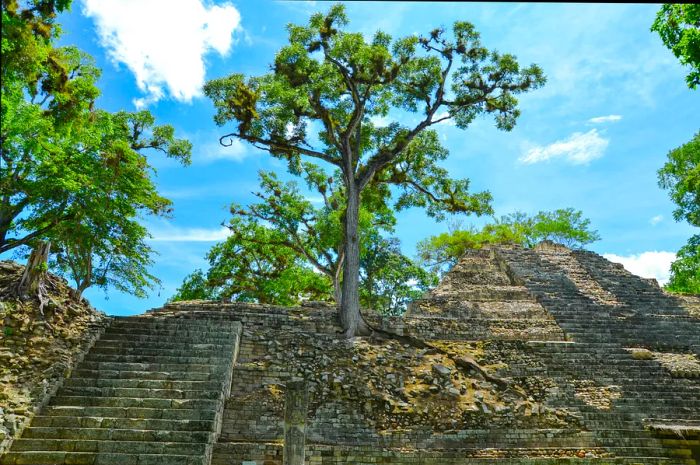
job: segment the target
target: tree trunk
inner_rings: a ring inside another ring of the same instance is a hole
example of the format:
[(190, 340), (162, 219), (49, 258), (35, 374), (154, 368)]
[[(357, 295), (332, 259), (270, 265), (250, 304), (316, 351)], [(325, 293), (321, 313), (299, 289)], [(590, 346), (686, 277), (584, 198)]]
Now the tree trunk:
[(17, 289), (20, 298), (25, 298), (31, 296), (39, 296), (41, 301), (41, 285), (47, 271), (47, 265), (50, 248), (50, 242), (40, 241), (32, 251), (26, 265)]
[(345, 250), (338, 250), (338, 260), (332, 269), (331, 267), (332, 274), (331, 279), (332, 279), (334, 295), (335, 304), (340, 307), (342, 300), (342, 279), (341, 279), (343, 267), (344, 267)]
[(76, 289), (73, 294), (74, 298), (76, 301), (80, 301), (82, 299), (82, 295), (85, 290), (90, 287), (91, 283), (87, 280), (83, 280), (80, 284)]
[(345, 258), (343, 266), (343, 276), (341, 305), (339, 318), (343, 333), (346, 338), (371, 334), (371, 330), (364, 321), (360, 312), (359, 295), (359, 257), (360, 253), (359, 242), (359, 215), (360, 193), (357, 185), (352, 180), (347, 187), (347, 206), (345, 214)]
[[(82, 297), (82, 293), (88, 288), (92, 285), (92, 254), (90, 253), (87, 258), (84, 264), (85, 270), (74, 270), (74, 275), (79, 276), (80, 271), (84, 273), (83, 279), (76, 279), (76, 289), (74, 293), (75, 300), (80, 301)], [(80, 257), (78, 257), (78, 263), (80, 263)]]
[(336, 305), (340, 305), (342, 300), (342, 291), (339, 273), (335, 273), (334, 277), (333, 278), (333, 282), (334, 298)]

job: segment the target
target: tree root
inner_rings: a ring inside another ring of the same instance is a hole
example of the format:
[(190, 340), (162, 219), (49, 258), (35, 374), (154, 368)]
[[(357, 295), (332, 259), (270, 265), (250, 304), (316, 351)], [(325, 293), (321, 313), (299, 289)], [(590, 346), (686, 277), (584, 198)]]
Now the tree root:
[(372, 330), (370, 337), (386, 340), (395, 340), (403, 344), (407, 344), (414, 348), (425, 349), (432, 353), (438, 353), (451, 359), (459, 369), (466, 371), (472, 370), (478, 372), (486, 381), (494, 384), (503, 389), (511, 389), (519, 395), (524, 395), (519, 390), (514, 388), (511, 381), (506, 379), (489, 374), (483, 367), (472, 358), (465, 356), (456, 356), (443, 349), (432, 345), (422, 340), (412, 336), (401, 335), (388, 331), (376, 328), (365, 321), (365, 325)]

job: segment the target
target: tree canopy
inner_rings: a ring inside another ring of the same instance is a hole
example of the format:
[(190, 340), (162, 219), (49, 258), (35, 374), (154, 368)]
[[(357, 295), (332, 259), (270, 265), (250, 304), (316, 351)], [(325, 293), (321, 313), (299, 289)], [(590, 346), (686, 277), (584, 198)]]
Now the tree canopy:
[(74, 279), (79, 293), (91, 285), (112, 286), (141, 295), (157, 280), (147, 270), (152, 252), (145, 240), (148, 234), (138, 221), (142, 214), (168, 215), (171, 202), (159, 194), (151, 178), (153, 170), (146, 157), (150, 151), (159, 151), (188, 164), (192, 145), (186, 140), (175, 138), (172, 125), (156, 125), (154, 117), (148, 111), (111, 113), (94, 107), (100, 92), (96, 84), (100, 74), (90, 56), (74, 47), (58, 47), (55, 42), (61, 30), (54, 21), (57, 14), (69, 7), (71, 1), (46, 1), (34, 0), (20, 5), (16, 2), (2, 2), (2, 114), (0, 176), (0, 252), (51, 242), (58, 253), (52, 262), (57, 270)]
[(700, 4), (689, 3), (687, 4), (664, 4), (658, 12), (651, 29), (659, 34), (665, 46), (670, 49), (683, 65), (689, 66), (690, 70), (685, 80), (690, 88), (695, 89), (700, 83)]
[[(473, 24), (456, 21), (450, 31), (438, 27), (422, 37), (415, 35), (395, 40), (380, 30), (368, 41), (363, 34), (345, 31), (348, 22), (343, 5), (333, 5), (326, 14), (314, 14), (306, 26), (289, 24), (289, 43), (277, 53), (270, 73), (255, 78), (237, 74), (207, 82), (204, 90), (216, 107), (215, 122), (219, 125), (234, 124), (235, 130), (220, 139), (225, 146), (235, 137), (248, 142), (287, 162), (291, 173), (300, 174), (301, 157), (311, 157), (340, 171), (345, 193), (345, 204), (342, 212), (344, 241), (341, 323), (347, 337), (371, 332), (360, 313), (360, 242), (359, 217), (362, 192), (369, 188), (383, 194), (378, 199), (387, 206), (393, 190), (399, 193), (393, 208), (425, 207), (429, 215), (440, 219), (447, 213), (490, 213), (490, 193), (468, 193), (469, 180), (454, 180), (437, 163), (448, 156), (432, 126), (450, 119), (463, 130), (479, 115), (494, 114), (497, 128), (511, 130), (519, 114), (516, 95), (543, 85), (545, 78), (537, 65), (521, 68), (514, 56), (485, 49)], [(417, 123), (405, 124), (397, 120), (387, 126), (376, 124), (376, 118), (388, 117), (391, 112), (403, 112), (415, 115)]]
[(588, 244), (600, 239), (598, 232), (590, 228), (590, 220), (583, 217), (583, 212), (568, 208), (550, 212), (542, 211), (533, 216), (518, 212), (496, 218), (479, 229), (472, 227), (465, 229), (457, 229), (451, 232), (433, 236), (419, 243), (418, 250), (420, 258), (425, 265), (436, 271), (450, 267), (470, 249), (478, 249), (491, 244), (515, 244), (530, 248), (543, 240), (549, 240), (563, 244), (571, 248), (581, 248)]

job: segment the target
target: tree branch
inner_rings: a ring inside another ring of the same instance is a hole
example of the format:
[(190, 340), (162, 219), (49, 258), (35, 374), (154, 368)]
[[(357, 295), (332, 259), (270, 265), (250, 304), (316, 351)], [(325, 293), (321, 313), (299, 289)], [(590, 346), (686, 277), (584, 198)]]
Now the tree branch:
[(256, 137), (242, 135), (238, 133), (229, 133), (219, 138), (219, 143), (225, 147), (230, 147), (234, 137), (244, 140), (252, 144), (257, 148), (270, 152), (277, 149), (283, 151), (294, 152), (323, 160), (329, 163), (342, 168), (342, 160), (331, 156), (324, 153), (296, 146)]
[(3, 253), (12, 249), (19, 246), (28, 244), (32, 240), (37, 237), (52, 229), (62, 220), (69, 219), (65, 217), (60, 220), (53, 220), (50, 224), (31, 233), (27, 235), (20, 239), (8, 239), (4, 243), (0, 245), (0, 253)]
[(359, 178), (359, 187), (361, 191), (369, 182), (377, 171), (382, 169), (399, 155), (421, 131), (430, 126), (449, 118), (447, 117), (433, 121), (432, 117), (444, 103), (444, 90), (448, 75), (453, 63), (453, 58), (449, 55), (447, 64), (441, 73), (441, 81), (435, 95), (435, 100), (432, 106), (426, 104), (426, 118), (413, 128), (405, 137), (398, 141), (394, 137), (395, 146), (391, 149), (385, 147), (377, 152), (367, 163)]

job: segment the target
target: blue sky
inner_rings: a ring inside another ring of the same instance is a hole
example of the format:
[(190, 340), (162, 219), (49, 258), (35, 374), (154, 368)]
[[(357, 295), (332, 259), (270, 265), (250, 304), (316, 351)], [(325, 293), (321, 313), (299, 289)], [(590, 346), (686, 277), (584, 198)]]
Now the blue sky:
[[(486, 47), (515, 54), (522, 64), (539, 63), (549, 80), (544, 87), (520, 98), (521, 117), (513, 132), (497, 131), (491, 118), (480, 119), (465, 131), (443, 123), (438, 128), (451, 154), (444, 165), (455, 178), (470, 177), (473, 189), (492, 192), (498, 216), (518, 210), (529, 213), (571, 207), (582, 210), (603, 238), (590, 248), (624, 263), (631, 271), (664, 280), (673, 254), (693, 232), (692, 227), (672, 221), (673, 204), (657, 185), (656, 170), (663, 164), (668, 151), (691, 139), (699, 126), (700, 91), (689, 91), (684, 80), (685, 70), (649, 29), (659, 5), (432, 3), (348, 2), (350, 29), (370, 34), (379, 28), (395, 37), (426, 32), (459, 19), (474, 23)], [(111, 314), (135, 314), (162, 304), (194, 268), (206, 267), (205, 254), (215, 242), (224, 238), (228, 204), (250, 202), (260, 168), (284, 173), (283, 165), (242, 142), (227, 149), (218, 146), (218, 136), (226, 132), (212, 123), (213, 105), (200, 93), (203, 81), (237, 72), (248, 74), (265, 74), (277, 50), (286, 43), (286, 23), (305, 23), (312, 12), (328, 10), (330, 3), (251, 0), (240, 2), (130, 0), (75, 0), (71, 11), (59, 17), (64, 31), (60, 43), (76, 45), (93, 55), (102, 69), (100, 107), (110, 110), (149, 108), (161, 123), (170, 123), (194, 144), (192, 166), (185, 168), (155, 155), (151, 162), (158, 170), (156, 181), (161, 191), (174, 201), (174, 216), (169, 219), (146, 219), (157, 255), (153, 271), (164, 281), (161, 289), (145, 300), (113, 291), (88, 290), (86, 295), (95, 306)], [(417, 241), (447, 230), (448, 223), (436, 223), (418, 209), (400, 212), (396, 232), (405, 253), (414, 256)], [(482, 224), (487, 218), (464, 217), (463, 224)]]

